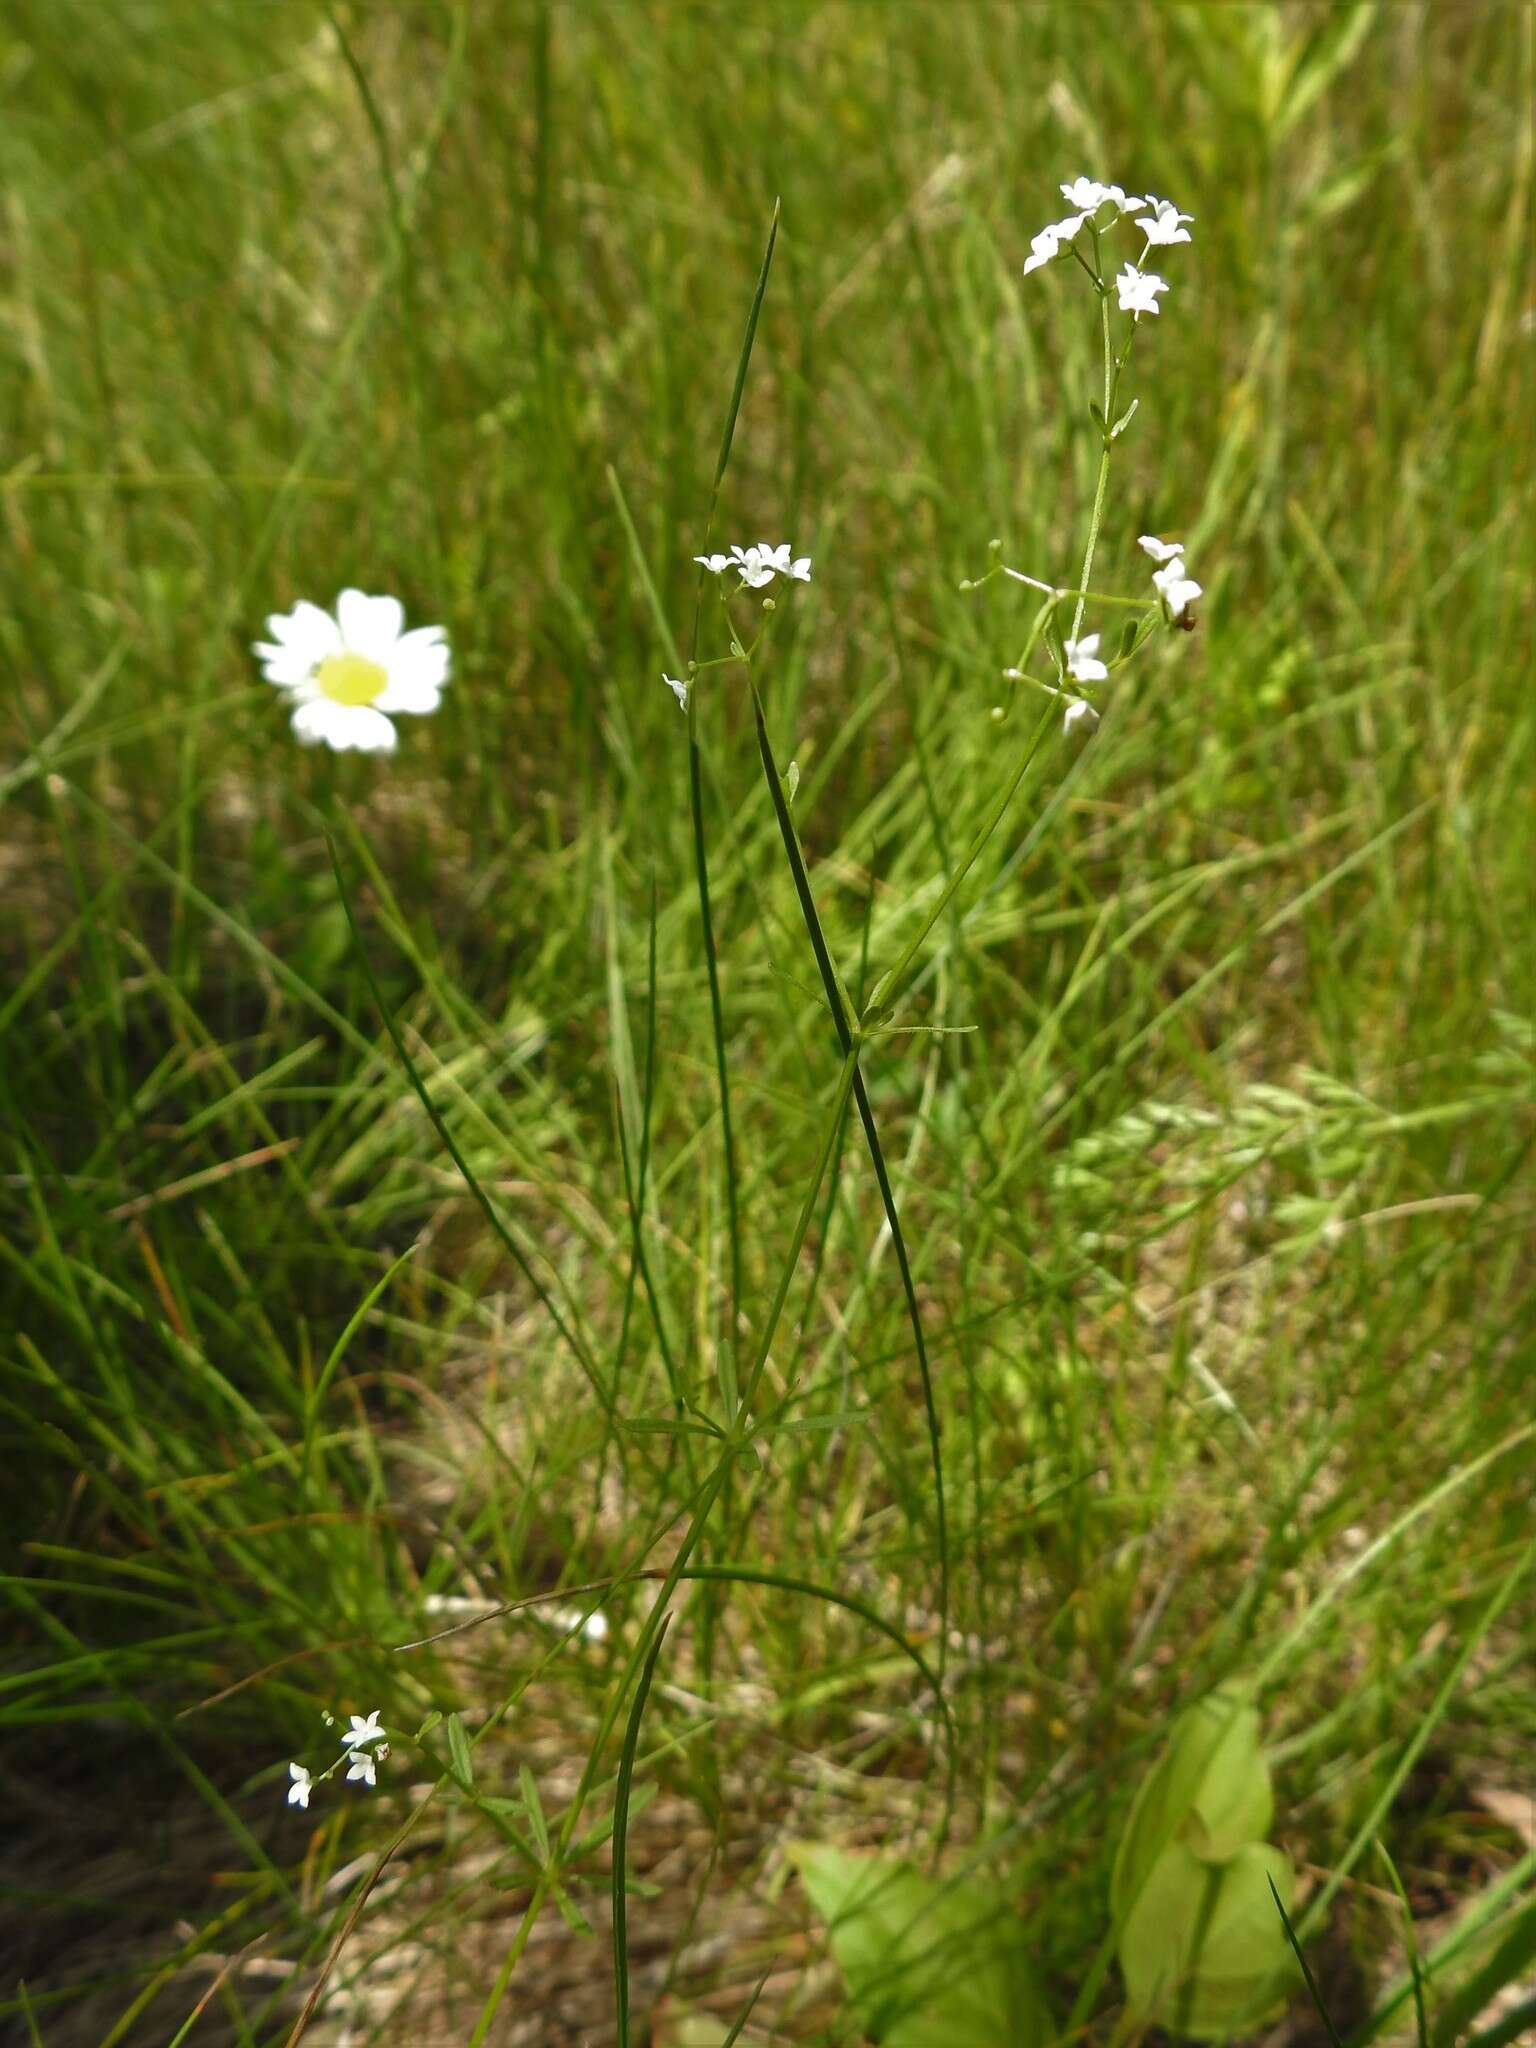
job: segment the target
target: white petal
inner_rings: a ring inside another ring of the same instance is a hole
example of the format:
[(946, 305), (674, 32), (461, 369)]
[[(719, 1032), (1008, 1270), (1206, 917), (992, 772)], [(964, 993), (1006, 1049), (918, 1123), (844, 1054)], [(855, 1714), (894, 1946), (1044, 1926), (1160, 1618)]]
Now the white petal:
[(380, 712), (423, 714), (435, 711), (448, 676), (451, 654), (441, 635), (442, 628), (418, 628), (395, 643), (387, 664), (387, 684), (374, 703)]
[(399, 600), (391, 596), (371, 597), (354, 588), (342, 591), (337, 602), (337, 615), (343, 642), (348, 649), (385, 665), (403, 627), (404, 613)]
[(331, 614), (310, 602), (300, 600), (289, 614), (274, 614), (267, 619), (267, 631), (288, 652), (305, 657), (313, 665), (340, 649), (342, 643), (340, 629)]
[(315, 665), (306, 658), (258, 643), (255, 650), (260, 658), (260, 669), (264, 680), (276, 686), (291, 690), (301, 690), (312, 694), (312, 679)]
[(1184, 552), (1182, 544), (1168, 543), (1154, 536), (1144, 534), (1138, 538), (1138, 544), (1151, 558), (1160, 563), (1164, 563), (1177, 558)]
[(663, 673), (663, 681), (676, 697), (680, 707), (686, 712), (688, 697), (688, 686), (686, 682), (669, 676)]
[(307, 745), (323, 741), (338, 751), (386, 752), (394, 749), (397, 736), (388, 718), (371, 706), (346, 706), (324, 696), (319, 696), (297, 708), (292, 719), (293, 730)]

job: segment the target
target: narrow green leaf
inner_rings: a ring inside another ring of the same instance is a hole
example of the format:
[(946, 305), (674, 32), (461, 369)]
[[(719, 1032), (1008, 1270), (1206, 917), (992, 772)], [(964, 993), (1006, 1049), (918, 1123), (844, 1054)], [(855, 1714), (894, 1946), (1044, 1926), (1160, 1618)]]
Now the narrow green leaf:
[(519, 1783), (523, 1806), (532, 1832), (539, 1849), (542, 1861), (547, 1867), (550, 1856), (550, 1837), (536, 1781), (527, 1761), (519, 1763)]
[(627, 1943), (627, 1910), (628, 1886), (625, 1869), (633, 1771), (640, 1730), (655, 1667), (672, 1618), (670, 1612), (662, 1617), (642, 1670), (628, 1718), (615, 1788), (613, 1836), (612, 1917), (618, 2048), (630, 2048), (629, 1983)]
[(456, 1712), (447, 1716), (443, 1724), (455, 1777), (465, 1788), (473, 1785), (474, 1774), (472, 1751), (462, 1720)]

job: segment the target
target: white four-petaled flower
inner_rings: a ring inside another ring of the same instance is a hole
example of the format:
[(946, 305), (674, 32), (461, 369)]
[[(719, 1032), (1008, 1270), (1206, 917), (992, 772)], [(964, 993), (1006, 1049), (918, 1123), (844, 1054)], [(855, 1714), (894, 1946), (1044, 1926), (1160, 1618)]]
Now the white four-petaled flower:
[(1040, 267), (1053, 260), (1059, 254), (1059, 237), (1055, 225), (1047, 226), (1031, 239), (1031, 252), (1023, 266), (1023, 274), (1027, 276)]
[(1091, 216), (1088, 212), (1079, 212), (1048, 226), (1031, 240), (1031, 256), (1024, 263), (1024, 275), (1029, 274), (1061, 253), (1063, 246), (1071, 242)]
[(1070, 732), (1076, 724), (1085, 721), (1097, 724), (1099, 719), (1099, 712), (1086, 701), (1081, 699), (1072, 699), (1067, 706), (1063, 720), (1063, 732)]
[(266, 624), (272, 640), (253, 644), (265, 679), (288, 692), (295, 707), (291, 723), (300, 740), (309, 744), (324, 742), (337, 750), (392, 751), (398, 738), (390, 715), (435, 712), (449, 675), (450, 653), (442, 626), (427, 626), (404, 632), (404, 611), (398, 599), (346, 588), (337, 599), (334, 615), (307, 601), (299, 601), (290, 613), (271, 615)]
[(1119, 309), (1139, 317), (1143, 313), (1157, 314), (1159, 310), (1156, 300), (1158, 295), (1168, 289), (1166, 281), (1156, 274), (1140, 272), (1128, 263), (1114, 281), (1118, 295)]
[(1108, 670), (1103, 661), (1097, 658), (1101, 635), (1096, 633), (1085, 636), (1080, 640), (1066, 639), (1064, 644), (1067, 672), (1075, 681), (1084, 682), (1107, 679)]
[(375, 1758), (365, 1750), (355, 1750), (346, 1773), (347, 1782), (360, 1781), (369, 1788), (375, 1787), (377, 1782)]
[(1119, 185), (1106, 185), (1080, 176), (1070, 184), (1061, 184), (1060, 190), (1071, 206), (1086, 215), (1094, 213), (1105, 202), (1112, 202), (1121, 214), (1139, 212), (1147, 202), (1137, 197), (1129, 198)]
[(1152, 580), (1166, 603), (1171, 619), (1178, 620), (1191, 602), (1202, 594), (1202, 585), (1188, 577), (1182, 554), (1178, 554), (1162, 568), (1154, 571)]
[(1153, 212), (1138, 222), (1147, 239), (1147, 247), (1172, 245), (1191, 242), (1191, 236), (1182, 223), (1194, 220), (1193, 216), (1179, 212), (1172, 202), (1148, 194), (1146, 204)]
[(310, 1773), (302, 1764), (291, 1762), (288, 1767), (291, 1781), (287, 1794), (287, 1803), (302, 1809), (307, 1809), (313, 1785)]
[(380, 1710), (373, 1710), (366, 1718), (355, 1715), (349, 1717), (350, 1725), (340, 1738), (344, 1747), (355, 1748), (360, 1745), (383, 1739), (385, 1732), (380, 1723)]
[(673, 678), (663, 673), (662, 679), (675, 696), (681, 709), (686, 711), (688, 699), (688, 682)]

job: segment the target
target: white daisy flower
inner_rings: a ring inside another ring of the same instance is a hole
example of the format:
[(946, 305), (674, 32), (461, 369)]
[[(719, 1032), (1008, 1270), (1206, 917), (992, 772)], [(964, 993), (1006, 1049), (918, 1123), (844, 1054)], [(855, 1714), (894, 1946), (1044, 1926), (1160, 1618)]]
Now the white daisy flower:
[(1158, 314), (1157, 295), (1168, 290), (1167, 282), (1155, 274), (1139, 272), (1128, 262), (1115, 280), (1120, 310), (1139, 316), (1143, 313)]
[(1107, 679), (1108, 669), (1098, 655), (1101, 635), (1094, 633), (1079, 640), (1065, 639), (1064, 644), (1067, 673), (1079, 683)]
[(289, 1773), (292, 1781), (287, 1793), (287, 1803), (302, 1809), (307, 1809), (313, 1785), (311, 1775), (304, 1766), (293, 1761), (289, 1766)]
[(1074, 699), (1067, 704), (1063, 720), (1063, 731), (1068, 734), (1078, 722), (1086, 721), (1096, 725), (1099, 721), (1099, 712), (1091, 705), (1083, 699)]
[(1165, 542), (1155, 536), (1143, 535), (1138, 537), (1138, 546), (1155, 561), (1161, 564), (1180, 557), (1184, 552), (1183, 544)]
[(375, 1758), (366, 1750), (356, 1750), (353, 1755), (346, 1773), (347, 1782), (361, 1781), (366, 1787), (372, 1788), (376, 1786), (377, 1780)]
[(1163, 598), (1172, 619), (1179, 619), (1192, 601), (1202, 595), (1202, 586), (1188, 577), (1182, 555), (1178, 555), (1163, 568), (1153, 572), (1152, 580)]
[(1147, 194), (1146, 205), (1153, 210), (1152, 214), (1138, 222), (1147, 239), (1147, 246), (1169, 246), (1180, 243), (1189, 243), (1192, 238), (1182, 223), (1192, 221), (1193, 216), (1179, 212), (1172, 202)]
[(686, 711), (688, 699), (688, 682), (673, 678), (663, 673), (662, 679), (675, 696), (681, 709)]
[(301, 600), (290, 613), (273, 615), (266, 622), (271, 641), (253, 643), (265, 679), (288, 692), (295, 707), (291, 723), (298, 738), (309, 745), (324, 741), (336, 750), (392, 751), (398, 739), (389, 714), (427, 714), (436, 710), (449, 675), (450, 653), (442, 626), (429, 626), (403, 632), (404, 609), (396, 598), (347, 589), (339, 593), (334, 614)]
[(366, 1718), (353, 1715), (349, 1717), (350, 1725), (340, 1738), (344, 1747), (355, 1748), (360, 1745), (383, 1739), (385, 1732), (380, 1724), (380, 1710), (373, 1710)]

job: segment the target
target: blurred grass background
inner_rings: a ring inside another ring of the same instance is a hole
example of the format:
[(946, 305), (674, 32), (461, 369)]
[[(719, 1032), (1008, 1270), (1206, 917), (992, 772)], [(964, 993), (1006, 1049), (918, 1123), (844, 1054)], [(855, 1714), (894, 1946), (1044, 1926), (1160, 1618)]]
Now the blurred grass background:
[[(1427, 1917), (1529, 1868), (1531, 1842), (1489, 1796), (1530, 1784), (1530, 1585), (1477, 1632), (1528, 1531), (1531, 1351), (1531, 14), (1520, 6), (446, 4), (9, 0), (0, 19), (0, 505), (6, 552), (0, 776), (0, 1292), (4, 1361), (8, 2018), (20, 2041), (166, 2040), (213, 1984), (195, 2039), (280, 2040), (403, 1802), (282, 1808), (286, 1758), (314, 1750), (320, 1710), (463, 1711), (492, 1792), (530, 1761), (552, 1813), (571, 1797), (644, 1589), (614, 1595), (606, 1646), (522, 1615), (403, 1659), (439, 1603), (583, 1586), (669, 1554), (704, 1453), (671, 1429), (670, 1372), (707, 1408), (730, 1328), (723, 1166), (679, 720), (608, 472), (681, 635), (736, 350), (775, 197), (783, 223), (716, 537), (791, 536), (817, 573), (788, 606), (764, 687), (828, 934), (856, 994), (892, 961), (1028, 734), (1029, 706), (993, 721), (1027, 616), (1006, 589), (960, 594), (987, 554), (1070, 581), (1093, 487), (1097, 321), (1065, 266), (1022, 280), (1027, 243), (1079, 171), (1172, 196), (1197, 222), (1136, 352), (1096, 583), (1141, 591), (1140, 531), (1188, 536), (1201, 626), (1126, 674), (1090, 747), (1052, 740), (930, 948), (905, 1021), (867, 1060), (934, 1352), (949, 1494), (959, 1839), (982, 1845), (1065, 2011), (1101, 1938), (1116, 1822), (1170, 1713), (1220, 1677), (1265, 1665), (1284, 1840), (1305, 1873), (1333, 1870), (1369, 1821)], [(659, 1889), (631, 1906), (641, 2003), (680, 1991), (731, 2018), (774, 1957), (783, 2038), (821, 2038), (829, 2010), (780, 1850), (796, 1832), (925, 1849), (942, 1824), (940, 1733), (908, 1663), (846, 1611), (740, 1584), (695, 1591), (652, 1696), (641, 1760), (662, 1788), (631, 1844)], [(932, 1646), (936, 1530), (910, 1337), (858, 1134), (838, 1154), (766, 1391), (762, 1468), (735, 1483), (704, 1554), (841, 1588)], [(702, 683), (709, 842), (742, 1176), (744, 1344), (766, 1307), (830, 1108), (838, 1067), (738, 688)], [(530, 1874), (481, 1809), (445, 1801), (411, 1839), (336, 1969), (310, 2039), (466, 2041), (530, 1898)], [(456, 681), (386, 764), (301, 754), (246, 651), (268, 612), (357, 583), (449, 628)], [(599, 2040), (612, 2021), (601, 1848), (569, 1880), (597, 1940), (540, 1921), (492, 2040)], [(466, 1196), (390, 1047), (350, 942), (320, 825), (333, 813), (376, 973), (440, 1110), (577, 1331), (584, 1373)], [(1374, 1885), (1348, 1880), (1327, 1915), (1330, 1982), (1356, 2012), (1399, 1933)], [(647, 1155), (642, 1277), (630, 1195)]]

